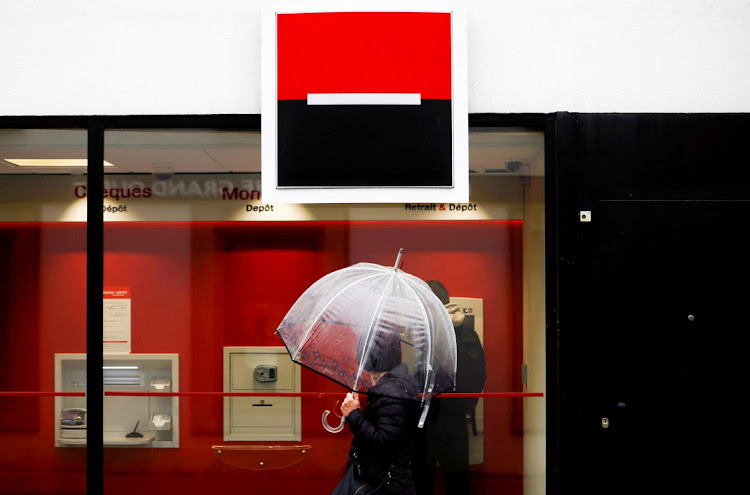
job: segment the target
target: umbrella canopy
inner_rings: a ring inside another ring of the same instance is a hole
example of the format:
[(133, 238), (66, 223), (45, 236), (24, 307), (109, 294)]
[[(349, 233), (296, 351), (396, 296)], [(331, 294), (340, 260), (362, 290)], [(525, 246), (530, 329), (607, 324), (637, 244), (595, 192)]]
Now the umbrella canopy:
[[(394, 268), (370, 263), (359, 263), (325, 275), (306, 290), (294, 304), (277, 330), (293, 361), (313, 370), (353, 391), (367, 393), (374, 375), (390, 370), (402, 363), (406, 365), (409, 375), (416, 383), (416, 391), (409, 391), (413, 398), (421, 397), (426, 400), (440, 393), (454, 388), (456, 368), (456, 344), (454, 328), (447, 310), (424, 281), (399, 269), (401, 250)], [(392, 396), (403, 397), (404, 390), (393, 390)], [(391, 392), (379, 390), (380, 394), (391, 395)]]

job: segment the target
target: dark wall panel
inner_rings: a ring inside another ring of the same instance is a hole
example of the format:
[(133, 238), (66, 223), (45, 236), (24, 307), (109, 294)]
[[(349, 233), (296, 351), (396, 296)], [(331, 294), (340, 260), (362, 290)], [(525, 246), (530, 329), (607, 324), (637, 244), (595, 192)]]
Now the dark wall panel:
[[(647, 488), (670, 491), (727, 489), (742, 482), (742, 471), (733, 452), (747, 437), (731, 420), (742, 415), (738, 397), (748, 373), (745, 369), (746, 284), (750, 277), (750, 257), (745, 247), (750, 218), (746, 136), (750, 133), (750, 116), (730, 115), (565, 115), (559, 120), (574, 140), (562, 143), (558, 159), (560, 182), (570, 188), (561, 196), (559, 276), (560, 291), (559, 374), (560, 390), (559, 493), (629, 493)], [(578, 211), (592, 210), (591, 222), (579, 222)]]

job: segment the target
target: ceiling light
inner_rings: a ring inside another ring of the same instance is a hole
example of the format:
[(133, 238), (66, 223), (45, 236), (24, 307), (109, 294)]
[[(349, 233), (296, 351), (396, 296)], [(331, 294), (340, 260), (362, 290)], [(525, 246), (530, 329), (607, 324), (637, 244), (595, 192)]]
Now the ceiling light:
[[(10, 159), (8, 158), (3, 160), (20, 167), (87, 167), (88, 163), (87, 159)], [(114, 165), (104, 160), (104, 167), (113, 167)]]
[(105, 370), (130, 370), (139, 369), (139, 367), (137, 366), (103, 366), (102, 369)]

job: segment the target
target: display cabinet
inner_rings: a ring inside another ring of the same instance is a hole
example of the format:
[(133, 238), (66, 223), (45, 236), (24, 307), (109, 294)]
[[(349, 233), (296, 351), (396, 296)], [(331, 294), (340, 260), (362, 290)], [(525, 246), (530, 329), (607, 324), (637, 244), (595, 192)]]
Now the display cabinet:
[[(179, 448), (179, 399), (166, 393), (179, 390), (179, 362), (177, 354), (115, 354), (103, 356), (103, 431), (104, 445), (111, 447), (142, 447)], [(85, 445), (87, 441), (87, 416), (93, 411), (86, 411), (86, 396), (65, 396), (55, 398), (55, 446), (66, 447)], [(86, 354), (55, 354), (55, 387), (58, 392), (86, 392)], [(109, 391), (118, 395), (108, 395)]]

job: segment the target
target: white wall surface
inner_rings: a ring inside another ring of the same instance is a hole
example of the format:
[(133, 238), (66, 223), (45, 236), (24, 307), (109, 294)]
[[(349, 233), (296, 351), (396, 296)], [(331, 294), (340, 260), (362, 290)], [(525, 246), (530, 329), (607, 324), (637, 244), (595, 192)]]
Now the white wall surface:
[[(469, 112), (503, 113), (572, 111), (581, 112), (750, 112), (750, 0), (733, 0), (466, 0), (468, 8), (468, 68)], [(260, 113), (260, 44), (261, 0), (0, 0), (0, 69), (0, 115), (111, 115)]]

